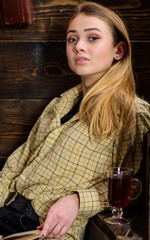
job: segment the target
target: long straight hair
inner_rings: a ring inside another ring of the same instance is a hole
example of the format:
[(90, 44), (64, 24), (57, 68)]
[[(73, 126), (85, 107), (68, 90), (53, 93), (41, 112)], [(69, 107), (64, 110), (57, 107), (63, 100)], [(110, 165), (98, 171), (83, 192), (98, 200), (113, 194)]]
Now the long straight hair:
[(98, 81), (88, 91), (82, 101), (80, 107), (80, 116), (89, 126), (89, 130), (90, 138), (93, 134), (97, 137), (107, 137), (116, 129), (122, 130), (124, 128), (129, 129), (130, 126), (133, 120), (133, 113), (135, 94), (135, 86), (133, 73), (132, 69), (131, 58), (131, 47), (129, 37), (126, 26), (119, 16), (113, 11), (99, 4), (92, 2), (84, 2), (76, 7), (75, 12), (70, 20), (70, 22), (78, 15), (82, 13), (88, 16), (93, 16), (98, 18), (104, 21), (110, 28), (112, 32), (113, 38), (113, 43), (115, 47), (119, 42), (124, 41), (125, 43), (125, 52), (123, 58), (117, 61), (114, 61), (112, 65)]

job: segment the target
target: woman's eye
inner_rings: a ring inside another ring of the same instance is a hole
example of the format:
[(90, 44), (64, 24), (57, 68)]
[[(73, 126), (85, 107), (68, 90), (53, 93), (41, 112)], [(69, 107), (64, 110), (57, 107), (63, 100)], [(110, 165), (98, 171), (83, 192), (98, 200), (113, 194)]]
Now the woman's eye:
[(95, 41), (100, 38), (96, 36), (93, 36), (88, 39), (91, 41)]
[(68, 38), (68, 42), (71, 43), (76, 41), (77, 39), (72, 37), (70, 38)]

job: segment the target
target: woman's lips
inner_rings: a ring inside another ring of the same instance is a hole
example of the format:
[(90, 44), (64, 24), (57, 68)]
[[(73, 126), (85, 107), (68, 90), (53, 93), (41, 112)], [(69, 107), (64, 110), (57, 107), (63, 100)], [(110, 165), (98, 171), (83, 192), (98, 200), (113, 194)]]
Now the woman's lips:
[(84, 63), (89, 61), (89, 59), (85, 57), (80, 56), (80, 57), (75, 58), (75, 63), (80, 64), (84, 64)]

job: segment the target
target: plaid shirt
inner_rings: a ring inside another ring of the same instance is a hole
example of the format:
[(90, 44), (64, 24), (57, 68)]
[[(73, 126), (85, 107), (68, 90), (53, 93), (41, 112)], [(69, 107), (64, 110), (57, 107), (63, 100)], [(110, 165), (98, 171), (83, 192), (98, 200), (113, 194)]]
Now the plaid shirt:
[(137, 172), (142, 158), (142, 148), (143, 136), (150, 128), (150, 107), (148, 103), (136, 97), (134, 119), (131, 130), (132, 131), (120, 132), (116, 130), (109, 138), (105, 138), (100, 140), (96, 138), (89, 140), (88, 127), (79, 117), (78, 112), (68, 121), (61, 125), (61, 118), (69, 112), (75, 105), (81, 96), (82, 92), (81, 84), (64, 93), (59, 97), (50, 102), (42, 114), (37, 121), (29, 135), (27, 141), (11, 154), (0, 174), (0, 202), (2, 207), (9, 192), (17, 191), (27, 199), (30, 199), (33, 207), (40, 218), (41, 223), (44, 220), (51, 205), (61, 197), (78, 191), (80, 198), (80, 207), (78, 216), (72, 226), (65, 235), (60, 239), (67, 240), (73, 240), (83, 239), (84, 231), (86, 225), (89, 218), (105, 208), (106, 184), (106, 172), (109, 166), (121, 166), (132, 167)]

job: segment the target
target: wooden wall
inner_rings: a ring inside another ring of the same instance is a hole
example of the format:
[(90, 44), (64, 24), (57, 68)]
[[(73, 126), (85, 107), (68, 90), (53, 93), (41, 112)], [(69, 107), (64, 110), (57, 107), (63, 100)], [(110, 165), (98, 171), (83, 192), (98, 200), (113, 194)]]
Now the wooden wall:
[[(35, 16), (35, 20), (32, 25), (21, 27), (0, 27), (0, 169), (12, 151), (16, 149), (19, 145), (25, 141), (31, 128), (49, 101), (56, 96), (79, 83), (79, 77), (76, 76), (69, 70), (65, 54), (65, 33), (68, 20), (74, 6), (83, 1), (80, 0), (33, 0)], [(96, 0), (101, 3), (118, 11), (125, 20), (127, 24), (133, 48), (133, 61), (136, 80), (137, 90), (140, 96), (144, 96), (150, 102), (150, 11), (150, 0)]]

